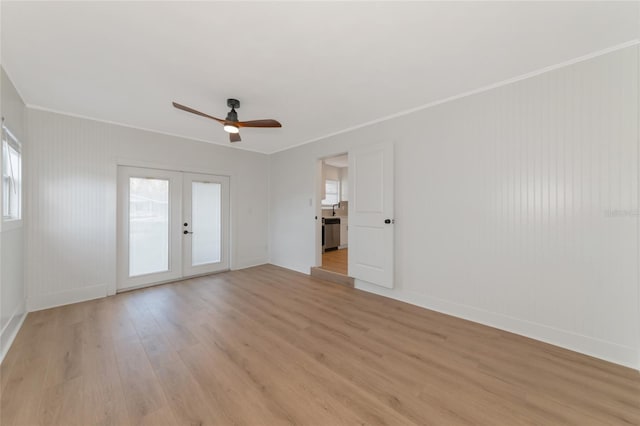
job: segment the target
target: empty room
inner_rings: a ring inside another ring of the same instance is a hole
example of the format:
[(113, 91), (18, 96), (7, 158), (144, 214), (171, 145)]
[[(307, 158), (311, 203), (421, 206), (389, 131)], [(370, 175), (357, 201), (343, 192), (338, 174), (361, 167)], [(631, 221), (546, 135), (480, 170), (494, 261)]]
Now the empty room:
[(0, 426), (181, 425), (640, 425), (640, 1), (539, 1), (283, 1), (4, 1), (0, 1), (0, 111), (2, 117), (0, 255)]

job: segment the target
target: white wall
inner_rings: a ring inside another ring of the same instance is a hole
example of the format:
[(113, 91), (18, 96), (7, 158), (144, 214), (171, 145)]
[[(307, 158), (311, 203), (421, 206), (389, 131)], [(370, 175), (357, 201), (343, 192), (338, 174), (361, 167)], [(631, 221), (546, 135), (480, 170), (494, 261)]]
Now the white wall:
[(314, 160), (346, 151), (353, 146), (391, 140), (395, 142), (396, 256), (395, 289), (387, 290), (358, 282), (360, 288), (511, 331), (640, 369), (640, 320), (638, 272), (638, 120), (639, 49), (637, 45), (506, 85), (270, 156), (270, 257), (273, 264), (307, 273), (314, 262), (314, 207), (310, 205), (314, 192)]
[[(24, 221), (17, 227), (10, 227), (2, 226), (0, 230), (0, 361), (3, 359), (25, 316), (25, 290), (23, 274), (24, 262), (23, 248), (24, 234)], [(22, 144), (24, 149), (27, 145), (25, 126), (25, 106), (14, 86), (2, 68), (0, 68), (0, 111), (5, 120), (5, 124)], [(0, 200), (2, 200), (2, 189), (0, 184)], [(27, 162), (23, 158), (23, 163)]]
[(344, 167), (339, 169), (340, 171), (340, 180), (341, 198), (340, 196), (341, 201), (348, 201), (348, 185), (349, 187), (348, 178), (348, 167)]
[(340, 169), (336, 167), (327, 164), (323, 164), (323, 168), (324, 178), (330, 180), (335, 180), (339, 181), (340, 179)]
[(116, 180), (117, 164), (157, 166), (181, 170), (231, 175), (232, 221), (232, 270), (268, 262), (268, 157), (264, 155), (120, 126), (33, 109), (27, 109), (30, 142), (27, 153), (29, 157), (27, 215), (29, 222), (26, 238), (26, 276), (29, 311), (104, 296), (110, 288), (115, 288), (116, 270)]

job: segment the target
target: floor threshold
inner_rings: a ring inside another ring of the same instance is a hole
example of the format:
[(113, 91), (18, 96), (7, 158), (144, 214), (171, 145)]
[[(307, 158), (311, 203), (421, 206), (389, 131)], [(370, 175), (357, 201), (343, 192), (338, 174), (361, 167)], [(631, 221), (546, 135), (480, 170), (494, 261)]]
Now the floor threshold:
[(354, 278), (332, 271), (324, 269), (321, 267), (311, 267), (311, 276), (319, 279), (345, 285), (350, 287), (354, 287)]

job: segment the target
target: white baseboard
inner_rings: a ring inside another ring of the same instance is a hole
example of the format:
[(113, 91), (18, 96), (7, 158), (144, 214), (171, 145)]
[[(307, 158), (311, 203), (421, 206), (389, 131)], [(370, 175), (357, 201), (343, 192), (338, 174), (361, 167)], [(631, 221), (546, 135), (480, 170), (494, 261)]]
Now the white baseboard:
[[(36, 311), (76, 303), (106, 297), (108, 285), (105, 284), (91, 286), (54, 293), (39, 295), (28, 298), (27, 303), (28, 312)], [(243, 269), (268, 263), (265, 259), (259, 258), (248, 262), (244, 262), (234, 266), (234, 270)]]
[(294, 271), (299, 272), (306, 275), (310, 275), (310, 267), (305, 268), (307, 269), (302, 268), (294, 267), (290, 265), (284, 265), (277, 262), (271, 261), (267, 263), (290, 270)]
[(25, 308), (25, 302), (18, 306), (3, 329), (0, 332), (0, 364), (2, 363), (21, 327), (27, 315)]
[(255, 259), (250, 259), (246, 261), (240, 262), (234, 265), (231, 269), (232, 270), (239, 270), (248, 268), (262, 265), (270, 263), (266, 259), (262, 258), (253, 258)]
[(107, 285), (105, 284), (91, 286), (59, 292), (41, 295), (29, 298), (27, 302), (28, 311), (31, 312), (64, 305), (76, 303), (99, 298), (107, 296)]
[(414, 305), (514, 333), (537, 340), (634, 369), (640, 370), (640, 352), (637, 348), (629, 347), (537, 323), (528, 321), (433, 297), (399, 289), (387, 289), (356, 279), (355, 287), (362, 290), (405, 302)]

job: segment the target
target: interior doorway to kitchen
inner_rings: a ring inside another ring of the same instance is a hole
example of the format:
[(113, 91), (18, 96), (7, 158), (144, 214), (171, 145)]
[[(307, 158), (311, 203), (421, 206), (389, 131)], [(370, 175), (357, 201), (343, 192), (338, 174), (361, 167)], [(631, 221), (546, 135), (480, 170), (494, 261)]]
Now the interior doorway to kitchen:
[(319, 183), (318, 196), (320, 235), (319, 242), (320, 246), (316, 248), (321, 255), (321, 261), (316, 263), (320, 269), (343, 275), (348, 277), (348, 225), (349, 205), (348, 182), (349, 176), (348, 163), (348, 154), (345, 153), (319, 160), (318, 165)]

